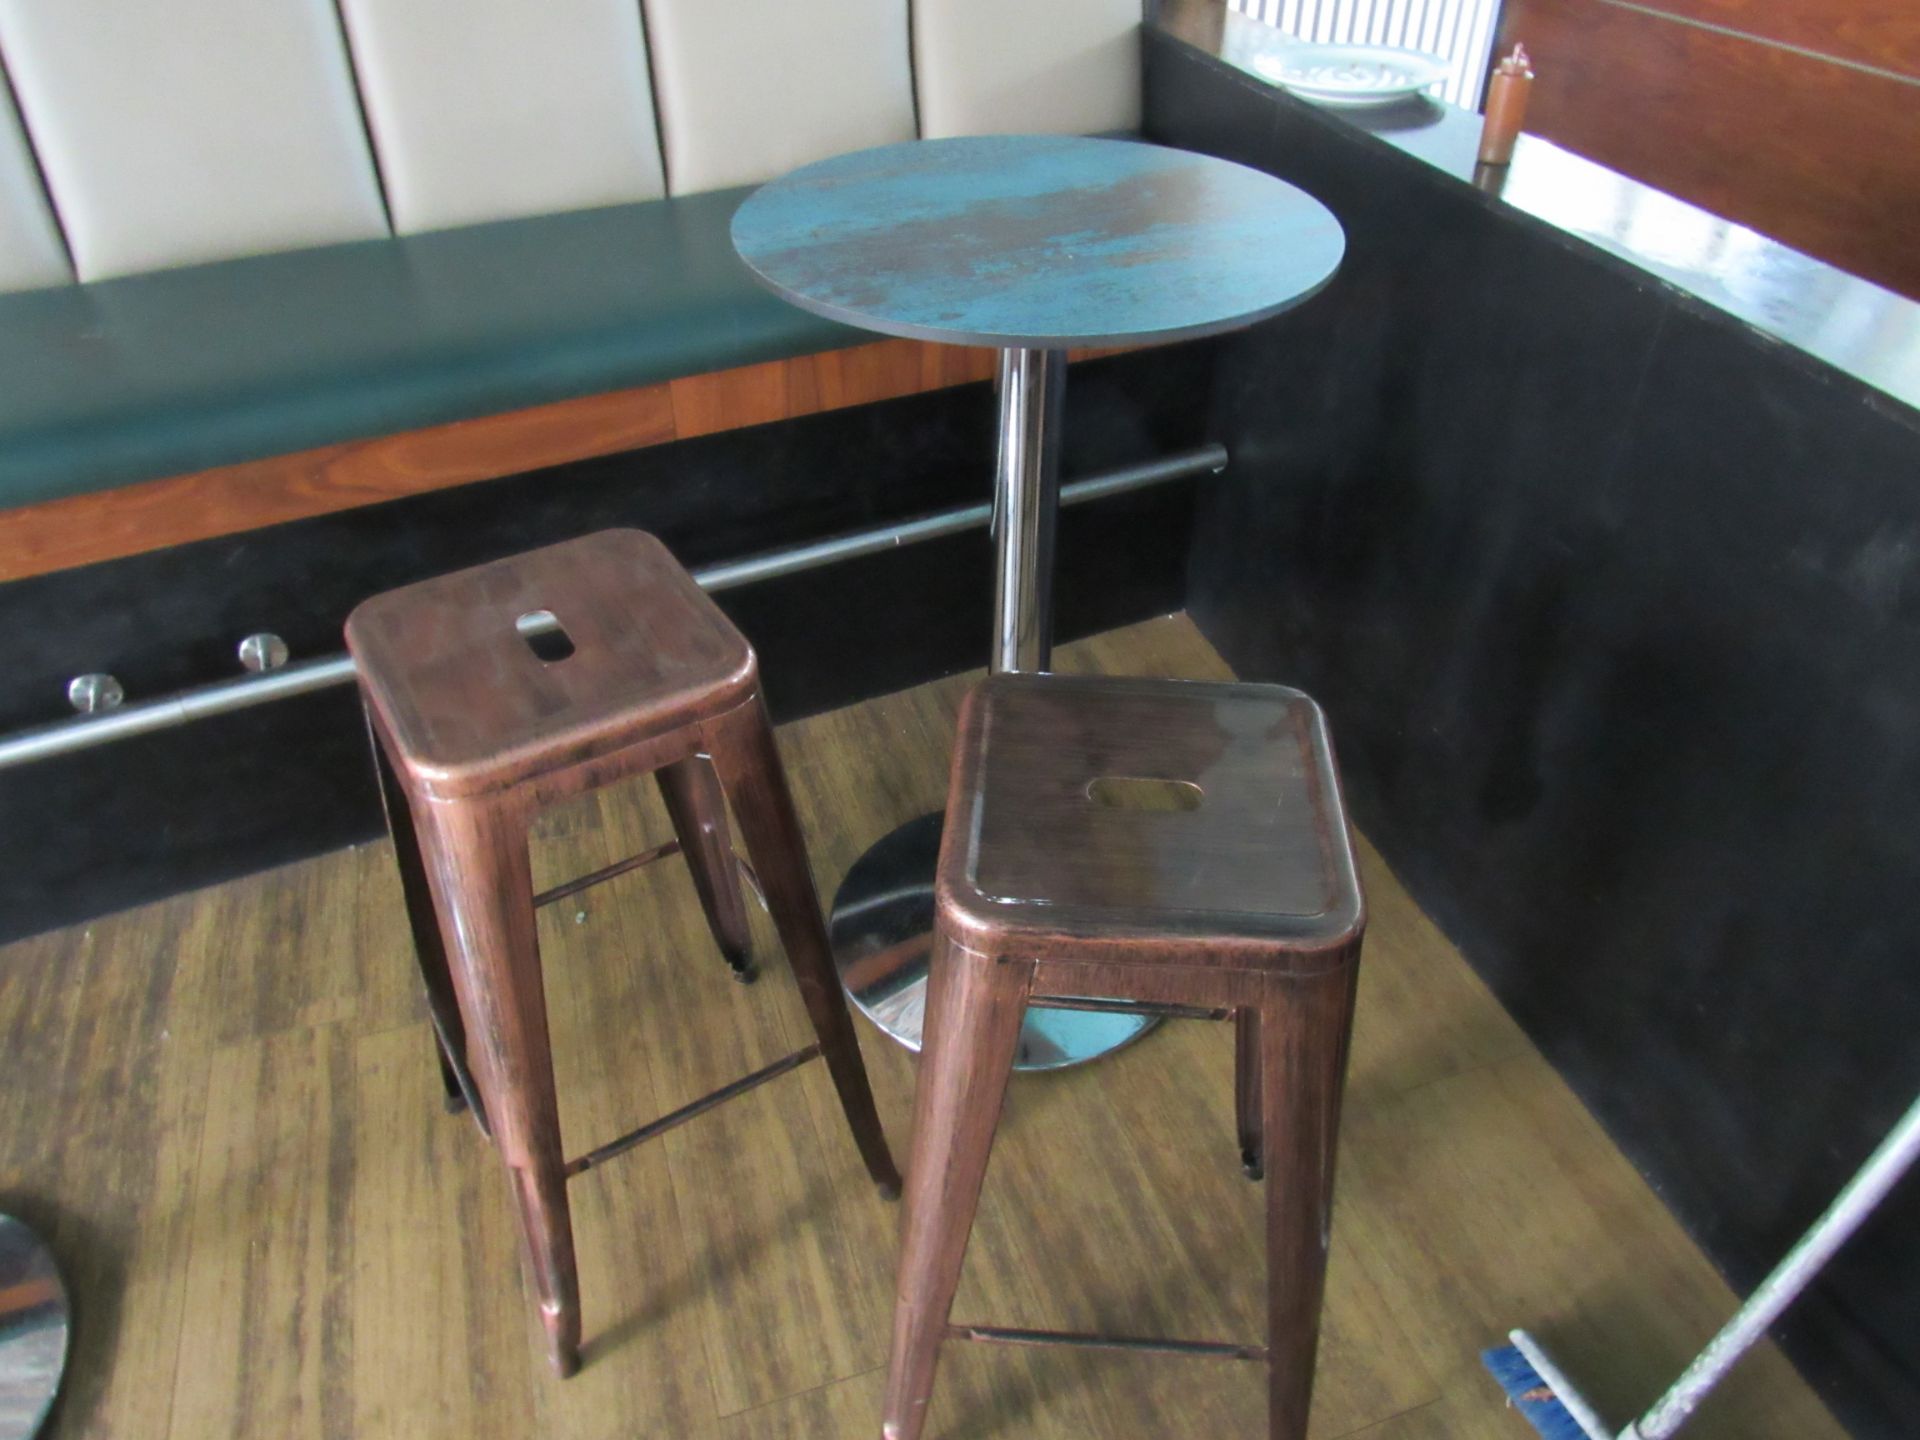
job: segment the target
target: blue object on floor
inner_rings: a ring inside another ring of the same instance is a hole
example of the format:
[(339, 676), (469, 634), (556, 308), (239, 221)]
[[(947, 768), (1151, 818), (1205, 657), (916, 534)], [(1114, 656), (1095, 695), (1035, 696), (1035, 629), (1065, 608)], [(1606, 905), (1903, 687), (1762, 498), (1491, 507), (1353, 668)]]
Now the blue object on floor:
[(1588, 1440), (1587, 1432), (1560, 1403), (1553, 1390), (1518, 1349), (1510, 1346), (1487, 1349), (1481, 1353), (1483, 1364), (1509, 1397), (1510, 1401), (1545, 1440)]

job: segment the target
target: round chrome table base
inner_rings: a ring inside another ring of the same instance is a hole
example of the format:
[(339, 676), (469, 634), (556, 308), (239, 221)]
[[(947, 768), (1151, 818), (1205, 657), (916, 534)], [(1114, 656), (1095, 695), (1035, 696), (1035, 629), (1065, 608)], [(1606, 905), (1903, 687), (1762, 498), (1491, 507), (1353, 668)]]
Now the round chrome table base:
[[(830, 934), (842, 982), (856, 1006), (888, 1034), (915, 1052), (920, 1049), (934, 907), (932, 883), (944, 816), (937, 812), (909, 821), (878, 841), (855, 862), (834, 899)], [(1099, 1057), (1132, 1041), (1154, 1025), (1155, 1017), (1062, 1010), (1031, 1009), (1026, 1017), (1014, 1068), (1026, 1071), (1059, 1069)]]
[(0, 1440), (29, 1440), (38, 1433), (55, 1398), (66, 1362), (70, 1313), (66, 1293), (48, 1248), (28, 1227), (11, 1218), (0, 1214)]

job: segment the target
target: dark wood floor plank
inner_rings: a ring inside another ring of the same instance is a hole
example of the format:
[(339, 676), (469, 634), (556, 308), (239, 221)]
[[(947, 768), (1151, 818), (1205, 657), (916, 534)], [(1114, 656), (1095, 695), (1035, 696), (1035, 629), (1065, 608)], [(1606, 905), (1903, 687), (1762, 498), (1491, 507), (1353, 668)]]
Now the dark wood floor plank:
[(514, 1440), (531, 1433), (536, 1372), (515, 1362), (531, 1340), (524, 1297), (512, 1261), (517, 1240), (500, 1169), (471, 1124), (445, 1115), (430, 1029), (424, 1021), (367, 1035), (355, 1043), (353, 1086), (356, 1161), (351, 1216), (353, 1235), (353, 1434), (364, 1436), (447, 1434), (471, 1440)]
[[(711, 1378), (696, 1324), (700, 1291), (681, 1244), (683, 1222), (665, 1149), (656, 1141), (582, 1174), (568, 1185), (580, 1262), (585, 1337), (583, 1370), (567, 1383), (554, 1382), (538, 1355), (537, 1328), (528, 1320), (519, 1346), (533, 1386), (537, 1434), (563, 1436), (704, 1433), (714, 1414)], [(580, 1154), (682, 1104), (683, 1077), (655, 1062), (654, 1041), (664, 1020), (654, 981), (681, 958), (673, 948), (689, 921), (678, 913), (679, 892), (663, 888), (668, 879), (684, 881), (676, 861), (668, 861), (545, 909), (539, 927), (565, 1144), (570, 1155)], [(608, 819), (607, 797), (594, 797), (551, 819), (534, 848), (536, 886), (557, 883), (659, 841), (635, 841)], [(734, 989), (716, 957), (712, 983)], [(651, 796), (636, 786), (621, 786), (618, 798)], [(689, 885), (684, 900), (696, 925), (699, 917)], [(654, 816), (655, 826), (665, 838), (665, 817)]]
[(328, 1024), (247, 1039), (214, 1052), (207, 1073), (205, 1116), (193, 1193), (192, 1235), (169, 1435), (184, 1440), (223, 1433), (327, 1438), (351, 1434), (354, 1405), (353, 1336), (353, 1190), (356, 1180), (352, 1038), (342, 1025)]
[[(587, 1337), (582, 1374), (562, 1384), (545, 1372), (501, 1167), (467, 1118), (445, 1115), (385, 845), (334, 855), (0, 950), (0, 1203), (47, 1229), (77, 1297), (74, 1366), (52, 1436), (632, 1437), (758, 1440), (876, 1433), (899, 1211), (873, 1194), (820, 1067), (803, 1068), (573, 1182)], [(1479, 1368), (1476, 1351), (1516, 1323), (1540, 1330), (1607, 1406), (1625, 1413), (1664, 1383), (1734, 1304), (1724, 1284), (1375, 854), (1361, 846), (1372, 911), (1343, 1136), (1314, 1440), (1515, 1440), (1526, 1431)], [(1234, 1162), (1230, 1026), (1166, 1024), (1121, 1056), (1065, 1074), (1018, 1078), (955, 1312), (965, 1319), (1259, 1339), (1260, 1198)], [(671, 859), (545, 911), (541, 929), (566, 1141), (576, 1152), (782, 1055), (811, 1036), (763, 913), (750, 906), (764, 977), (742, 988), (713, 949), (685, 872)], [(1262, 1391), (1254, 1366), (959, 1344), (944, 1358), (931, 1429), (944, 1440), (1219, 1436), (1257, 1429)], [(780, 738), (823, 895), (876, 835), (940, 802), (961, 677), (785, 727)], [(650, 787), (636, 785), (548, 817), (533, 848), (537, 883), (555, 883), (666, 838), (666, 819)], [(1841, 1434), (1774, 1350), (1751, 1358), (1694, 1423), (1700, 1440)], [(1060, 669), (1219, 676), (1219, 660), (1178, 616), (1065, 648)], [(861, 1039), (888, 1137), (905, 1160), (915, 1060), (862, 1022)]]

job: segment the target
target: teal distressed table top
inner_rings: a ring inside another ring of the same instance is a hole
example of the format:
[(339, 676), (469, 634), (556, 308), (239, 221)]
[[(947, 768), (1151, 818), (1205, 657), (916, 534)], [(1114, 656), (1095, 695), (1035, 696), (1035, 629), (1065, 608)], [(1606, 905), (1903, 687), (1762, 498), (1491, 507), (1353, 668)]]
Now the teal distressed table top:
[(1317, 292), (1336, 272), (1344, 251), (1344, 231), (1321, 202), (1270, 175), (1214, 157), (1129, 141), (1053, 136), (993, 136), (910, 142), (849, 154), (813, 164), (759, 188), (738, 210), (731, 225), (734, 245), (750, 269), (775, 292), (810, 312), (886, 335), (1001, 348), (1059, 348), (1188, 338), (1236, 328), (1281, 312)]

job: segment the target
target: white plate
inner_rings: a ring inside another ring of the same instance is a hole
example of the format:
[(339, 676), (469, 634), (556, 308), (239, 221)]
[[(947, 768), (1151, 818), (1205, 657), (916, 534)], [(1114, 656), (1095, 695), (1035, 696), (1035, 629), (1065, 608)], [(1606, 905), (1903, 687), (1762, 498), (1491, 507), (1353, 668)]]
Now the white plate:
[(1448, 67), (1441, 58), (1422, 52), (1386, 46), (1298, 44), (1255, 58), (1255, 69), (1293, 93), (1318, 103), (1340, 105), (1386, 104), (1414, 95), (1445, 77)]

